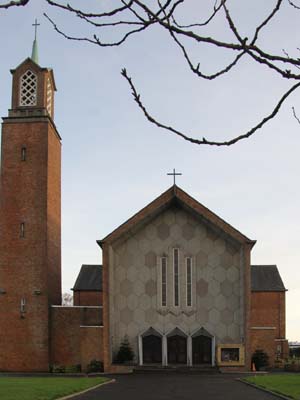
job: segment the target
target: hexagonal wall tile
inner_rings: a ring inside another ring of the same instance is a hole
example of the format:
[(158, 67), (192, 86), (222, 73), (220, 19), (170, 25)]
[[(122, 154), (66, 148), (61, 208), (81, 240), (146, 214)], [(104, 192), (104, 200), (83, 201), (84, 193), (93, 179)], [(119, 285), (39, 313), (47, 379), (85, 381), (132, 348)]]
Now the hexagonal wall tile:
[(200, 305), (208, 310), (210, 310), (214, 308), (214, 296), (210, 294), (207, 294), (205, 297), (200, 300)]
[(196, 284), (196, 292), (199, 297), (205, 297), (208, 291), (208, 282), (203, 279), (200, 279)]
[(122, 281), (126, 276), (126, 271), (124, 267), (122, 265), (118, 265), (116, 268), (115, 272), (115, 276), (117, 280)]
[(140, 296), (143, 292), (144, 294), (145, 288), (145, 287), (144, 283), (139, 280), (138, 280), (134, 282), (133, 289), (134, 293), (138, 296)]
[(156, 229), (154, 225), (152, 224), (148, 224), (145, 229), (145, 235), (147, 239), (151, 240), (155, 238), (156, 236)]
[(128, 296), (132, 291), (132, 284), (128, 279), (125, 279), (121, 282), (120, 286), (120, 290), (121, 294), (125, 295), (123, 296)]
[(138, 274), (138, 279), (142, 282), (146, 282), (150, 279), (151, 275), (151, 269), (145, 266), (141, 266), (139, 269)]
[(200, 248), (204, 253), (208, 254), (212, 251), (213, 247), (213, 242), (210, 238), (206, 237), (205, 239), (200, 241), (199, 246), (200, 244)]
[(121, 264), (125, 267), (132, 264), (134, 259), (134, 258), (133, 254), (129, 251), (126, 251), (122, 256), (120, 260)]
[(136, 321), (136, 322), (141, 324), (144, 323), (145, 319), (145, 311), (139, 308), (138, 308), (134, 310), (134, 321)]
[(221, 339), (223, 339), (227, 334), (227, 328), (223, 323), (219, 322), (216, 328), (216, 332), (218, 337)]
[(147, 281), (145, 285), (145, 293), (151, 297), (155, 295), (156, 295), (157, 291), (157, 285), (155, 281), (151, 279)]
[(129, 295), (127, 299), (127, 304), (129, 309), (134, 310), (138, 307), (138, 297), (134, 294), (133, 293)]
[(138, 241), (139, 248), (141, 252), (145, 253), (151, 249), (151, 244), (150, 240), (147, 239), (149, 238), (144, 237), (142, 238)]
[(213, 324), (218, 324), (218, 323), (220, 319), (220, 312), (214, 308), (213, 309), (209, 311), (209, 322)]
[(222, 282), (224, 281), (226, 276), (226, 272), (224, 268), (221, 266), (220, 266), (216, 268), (214, 272), (214, 276), (217, 281)]
[(208, 311), (207, 309), (203, 307), (200, 307), (197, 309), (196, 316), (197, 323), (198, 321), (200, 326), (201, 325), (205, 324), (208, 320)]
[(132, 321), (133, 317), (133, 311), (131, 310), (127, 307), (124, 308), (124, 309), (120, 311), (120, 320), (126, 325), (127, 325)]
[(157, 319), (157, 314), (156, 310), (152, 309), (149, 309), (145, 311), (145, 319), (149, 324), (153, 324)]
[(233, 323), (232, 324), (228, 326), (227, 332), (228, 336), (232, 338), (234, 340), (238, 340), (239, 336), (240, 336), (239, 333), (239, 326)]
[(208, 262), (208, 258), (207, 254), (202, 251), (199, 251), (196, 256), (196, 264), (198, 268), (203, 268), (201, 267), (207, 266)]
[(229, 281), (226, 278), (221, 284), (221, 292), (225, 297), (229, 297), (232, 293), (233, 289), (233, 284)]
[(203, 240), (207, 235), (207, 231), (205, 225), (202, 224), (198, 224), (196, 228), (196, 234), (198, 238)]
[(183, 237), (187, 240), (191, 240), (195, 235), (195, 227), (190, 224), (191, 223), (187, 223), (183, 225), (182, 229), (182, 233)]
[(168, 238), (170, 234), (170, 229), (168, 225), (166, 223), (162, 222), (157, 227), (157, 233), (158, 237), (162, 240), (164, 240)]
[(216, 253), (210, 253), (208, 256), (208, 264), (212, 266), (214, 268), (218, 267), (219, 265), (220, 267), (221, 260), (220, 256)]
[(240, 304), (240, 300), (239, 297), (233, 294), (229, 297), (228, 298), (228, 307), (232, 310), (236, 310), (238, 309)]
[(214, 245), (214, 249), (217, 254), (222, 255), (225, 251), (226, 247), (225, 249), (225, 241), (223, 239), (219, 238), (216, 241), (215, 239)]
[(231, 243), (228, 241), (226, 241), (226, 249), (229, 254), (233, 255), (237, 253), (238, 251), (238, 246), (236, 246), (232, 243)]
[(132, 265), (128, 267), (127, 272), (127, 279), (132, 282), (134, 282), (136, 280), (137, 276), (137, 268), (134, 266)]
[(175, 240), (179, 240), (182, 236), (182, 231), (181, 227), (177, 224), (175, 224), (170, 227), (170, 233), (171, 237)]
[(226, 303), (227, 305), (226, 298), (223, 296), (224, 295), (220, 293), (215, 299), (215, 305), (216, 309), (220, 310), (221, 311), (225, 309), (226, 307)]
[(206, 229), (207, 233), (207, 237), (212, 241), (213, 241), (217, 240), (219, 236), (217, 232), (213, 229), (211, 227), (207, 227)]
[(166, 211), (163, 215), (163, 219), (166, 224), (171, 225), (175, 223), (176, 219), (176, 215), (175, 211), (170, 209), (171, 210)]
[(211, 295), (216, 296), (220, 293), (220, 283), (214, 279), (213, 279), (209, 281), (208, 290), (208, 291)]
[(238, 280), (239, 278), (239, 271), (236, 267), (232, 266), (228, 269), (227, 273), (227, 277), (229, 281), (234, 282)]
[(149, 296), (145, 294), (144, 293), (141, 297), (140, 295), (139, 302), (139, 307), (144, 310), (146, 310), (150, 308), (151, 306), (151, 300), (150, 296)]
[(227, 308), (222, 311), (221, 312), (221, 320), (226, 326), (230, 325), (233, 321), (233, 317), (234, 317), (233, 311)]
[(187, 214), (183, 211), (178, 209), (176, 212), (175, 216), (176, 218), (176, 223), (180, 225), (181, 226), (183, 226), (187, 221)]
[(221, 258), (221, 265), (225, 268), (229, 268), (233, 263), (233, 258), (231, 254), (227, 251), (225, 252), (220, 256)]
[(136, 239), (137, 238), (132, 237), (131, 238), (127, 240), (126, 247), (127, 247), (127, 251), (132, 252), (130, 253), (135, 254), (138, 249), (138, 243)]
[(152, 251), (150, 251), (145, 254), (145, 265), (151, 268), (156, 266), (157, 258), (156, 254)]

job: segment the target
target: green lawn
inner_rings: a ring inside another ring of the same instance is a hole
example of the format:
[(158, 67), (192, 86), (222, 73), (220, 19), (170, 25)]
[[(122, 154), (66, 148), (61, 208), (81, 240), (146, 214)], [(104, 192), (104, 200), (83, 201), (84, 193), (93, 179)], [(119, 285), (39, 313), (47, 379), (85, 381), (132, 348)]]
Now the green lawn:
[(267, 389), (277, 393), (282, 394), (293, 399), (300, 400), (300, 374), (268, 374), (266, 375), (259, 375), (245, 378), (245, 380), (256, 385)]
[(95, 386), (108, 380), (109, 379), (100, 377), (90, 378), (80, 377), (76, 378), (58, 377), (38, 377), (30, 378), (0, 377), (0, 400), (52, 400), (77, 392), (84, 390), (90, 387)]

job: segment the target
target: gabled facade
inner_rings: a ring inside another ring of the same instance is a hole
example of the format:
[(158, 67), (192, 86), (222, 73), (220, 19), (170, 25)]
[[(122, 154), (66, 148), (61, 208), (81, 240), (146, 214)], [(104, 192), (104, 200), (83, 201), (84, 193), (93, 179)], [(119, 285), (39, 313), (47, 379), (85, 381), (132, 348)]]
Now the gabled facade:
[[(122, 339), (128, 337), (136, 355), (136, 362), (143, 365), (145, 361), (143, 354), (147, 353), (147, 360), (153, 347), (153, 363), (157, 361), (158, 351), (161, 347), (161, 358), (158, 362), (163, 365), (176, 364), (192, 365), (197, 364), (215, 364), (218, 348), (222, 348), (218, 365), (227, 365), (229, 360), (231, 367), (250, 368), (250, 300), (251, 296), (250, 253), (255, 241), (249, 239), (176, 186), (172, 187), (101, 241), (97, 241), (103, 250), (103, 311), (104, 333), (104, 364), (106, 369), (110, 368)], [(150, 328), (155, 330), (156, 335), (146, 335)], [(160, 335), (160, 340), (153, 338)]]

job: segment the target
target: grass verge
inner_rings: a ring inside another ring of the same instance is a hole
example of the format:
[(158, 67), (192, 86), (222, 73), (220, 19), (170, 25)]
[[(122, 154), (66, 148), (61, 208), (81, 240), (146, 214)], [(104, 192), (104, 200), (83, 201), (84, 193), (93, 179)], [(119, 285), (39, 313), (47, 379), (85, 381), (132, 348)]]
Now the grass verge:
[(248, 377), (242, 380), (244, 380), (257, 386), (291, 398), (296, 400), (300, 400), (300, 374), (269, 374), (265, 375), (260, 375)]
[(26, 378), (4, 377), (0, 379), (0, 400), (52, 400), (81, 391), (108, 381), (108, 379), (103, 377), (88, 378), (82, 377), (75, 378), (59, 377), (58, 378), (52, 377), (40, 377)]

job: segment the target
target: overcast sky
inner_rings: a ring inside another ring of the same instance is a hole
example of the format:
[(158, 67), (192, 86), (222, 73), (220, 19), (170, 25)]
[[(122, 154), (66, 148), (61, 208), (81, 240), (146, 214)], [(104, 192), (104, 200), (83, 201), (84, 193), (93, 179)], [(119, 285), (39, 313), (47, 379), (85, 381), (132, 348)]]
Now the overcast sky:
[[(44, 10), (70, 34), (75, 34), (85, 28), (63, 12), (46, 6), (42, 0), (31, 1), (28, 7), (0, 11), (0, 116), (7, 116), (11, 98), (11, 76), (9, 71), (30, 55), (34, 31), (31, 25), (37, 16), (41, 24), (38, 35), (40, 66), (53, 68), (58, 90), (55, 100), (55, 122), (62, 138), (62, 245), (63, 291), (71, 289), (82, 263), (101, 263), (101, 251), (95, 243), (172, 185), (172, 179), (165, 174), (174, 168), (184, 174), (176, 180), (179, 186), (247, 236), (258, 241), (252, 252), (252, 264), (277, 264), (287, 290), (287, 336), (289, 340), (300, 340), (300, 209), (299, 166), (300, 126), (293, 117), (291, 109), (293, 105), (300, 111), (300, 92), (293, 94), (283, 107), (278, 117), (250, 139), (229, 148), (198, 147), (156, 128), (146, 121), (132, 99), (127, 83), (120, 75), (121, 68), (125, 67), (133, 78), (151, 112), (165, 122), (196, 136), (222, 140), (244, 132), (274, 107), (276, 100), (288, 86), (265, 68), (246, 61), (226, 76), (212, 82), (202, 81), (191, 74), (179, 51), (170, 40), (168, 34), (155, 29), (130, 40), (121, 48), (101, 48), (85, 43), (67, 41), (55, 32), (43, 15)], [(299, 15), (285, 6), (280, 18), (276, 18), (261, 38), (264, 49), (279, 50), (284, 49), (294, 54), (299, 43)], [(261, 9), (258, 1), (240, 2), (238, 8), (233, 8), (233, 13), (243, 33), (250, 36), (253, 21), (261, 21), (267, 9)], [(213, 71), (224, 62), (225, 56), (203, 46), (195, 52), (195, 58), (208, 71)], [(218, 38), (228, 37), (221, 22), (218, 18), (213, 26)], [(191, 1), (189, 16), (202, 15), (197, 2)], [(108, 31), (109, 36), (117, 33)]]

